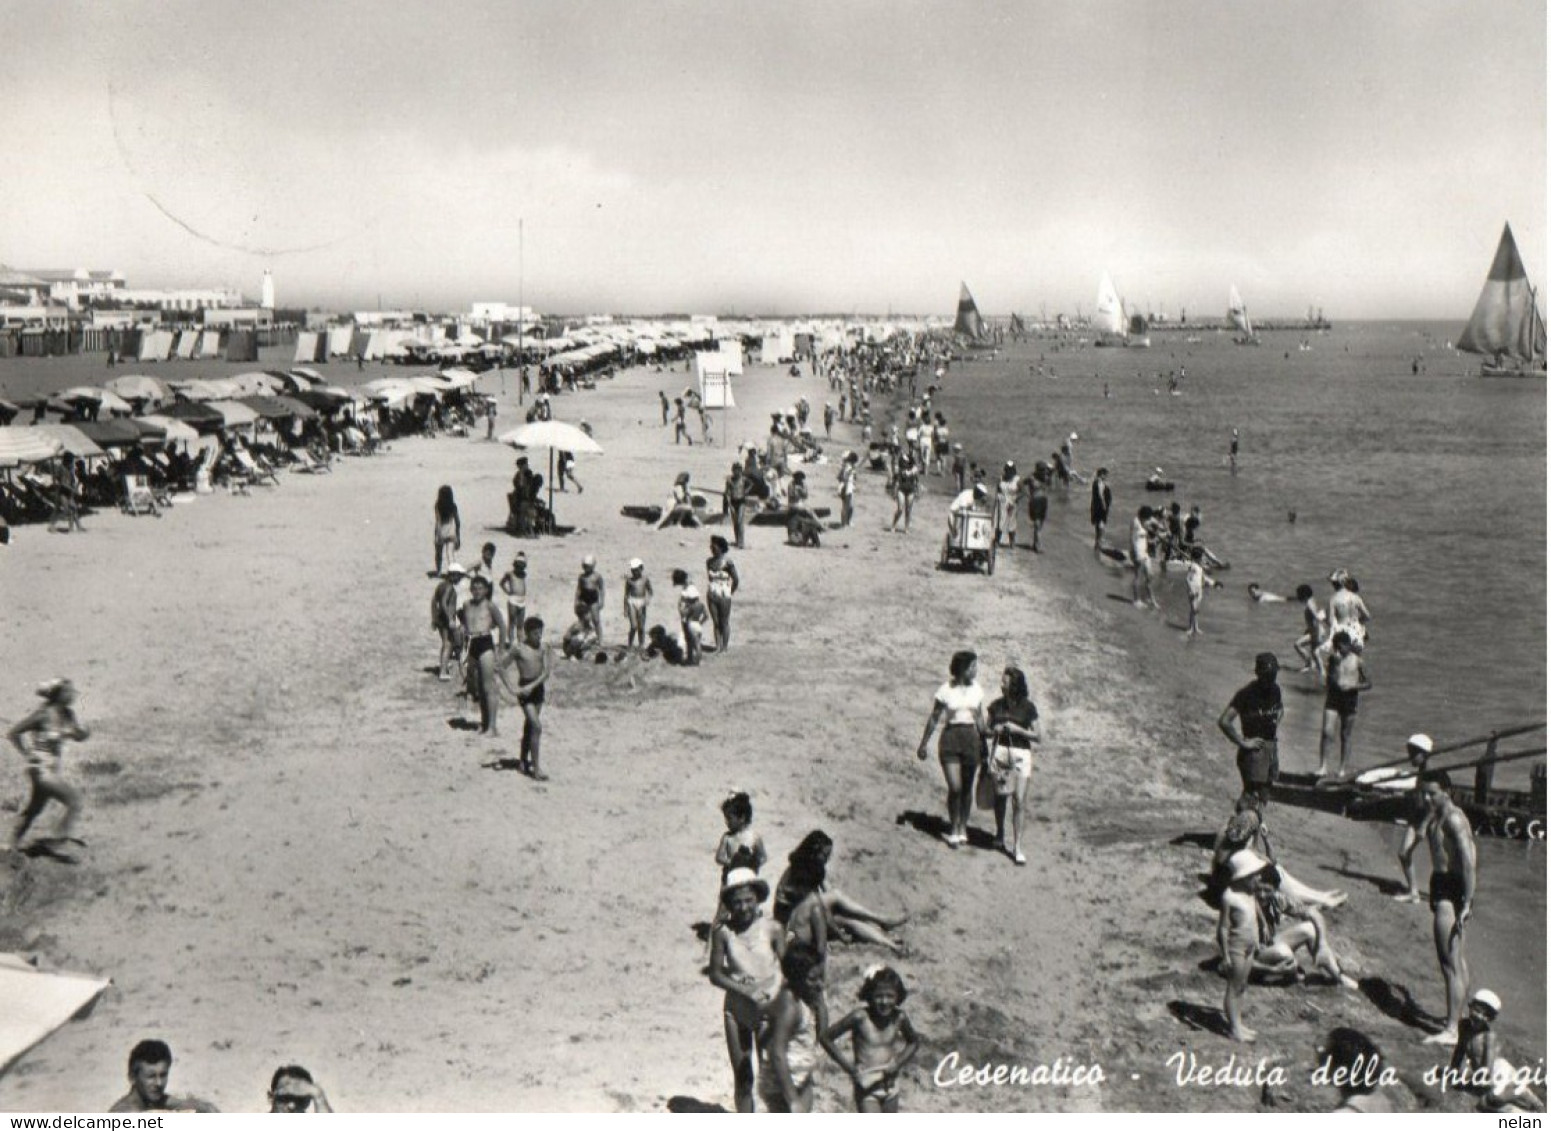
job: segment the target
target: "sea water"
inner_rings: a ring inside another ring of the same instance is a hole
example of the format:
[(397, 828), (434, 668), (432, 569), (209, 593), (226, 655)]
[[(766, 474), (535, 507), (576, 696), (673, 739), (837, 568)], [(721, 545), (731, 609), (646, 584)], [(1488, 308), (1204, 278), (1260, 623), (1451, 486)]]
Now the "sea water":
[[(1546, 704), (1546, 381), (1479, 378), (1479, 360), (1447, 348), (1454, 324), (1372, 323), (1340, 325), (1325, 333), (1269, 332), (1260, 347), (1236, 346), (1227, 334), (1156, 333), (1148, 350), (1096, 348), (1036, 340), (1006, 344), (996, 358), (953, 365), (939, 401), (956, 439), (994, 482), (1008, 458), (1025, 474), (1076, 431), (1075, 466), (1085, 475), (1107, 465), (1114, 498), (1106, 544), (1124, 549), (1130, 518), (1141, 505), (1201, 505), (1203, 541), (1231, 564), (1204, 600), (1202, 637), (1186, 642), (1182, 574), (1168, 573), (1160, 585), (1164, 617), (1131, 608), (1129, 574), (1092, 558), (1087, 485), (1054, 491), (1043, 556), (1004, 551), (998, 567), (1042, 571), (1111, 611), (1115, 631), (1167, 688), (1194, 697), (1211, 732), (1217, 711), (1250, 676), (1253, 654), (1267, 649), (1281, 656), (1288, 713), (1281, 732), (1283, 769), (1314, 770), (1323, 697), (1313, 675), (1300, 675), (1292, 643), (1302, 631), (1299, 605), (1251, 602), (1247, 582), (1290, 597), (1301, 582), (1327, 601), (1331, 570), (1346, 567), (1357, 579), (1373, 620), (1364, 661), (1375, 686), (1361, 698), (1353, 751), (1357, 769), (1402, 757), (1410, 733), (1429, 732), (1440, 746), (1517, 724), (1545, 721)], [(1471, 950), (1476, 984), (1511, 987), (1519, 1034), (1544, 1049), (1545, 844), (1482, 839), (1479, 889), (1511, 929)], [(1496, 785), (1527, 788), (1531, 759), (1498, 768)], [(1359, 871), (1395, 873), (1393, 847), (1378, 844)], [(1146, 492), (1142, 484), (1156, 466), (1177, 485), (1172, 493)], [(1221, 750), (1187, 755), (1221, 758), (1226, 786), (1237, 789), (1227, 742)], [(1504, 751), (1544, 746), (1543, 730), (1503, 742)], [(1228, 445), (1235, 427), (1241, 439), (1236, 471), (1230, 466)], [(1479, 757), (1480, 746), (1438, 762)]]

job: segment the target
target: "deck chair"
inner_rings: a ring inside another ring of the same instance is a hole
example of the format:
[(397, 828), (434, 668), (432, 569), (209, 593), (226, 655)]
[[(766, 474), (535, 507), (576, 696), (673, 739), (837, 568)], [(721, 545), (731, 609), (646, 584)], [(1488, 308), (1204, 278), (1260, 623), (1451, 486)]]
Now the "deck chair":
[(315, 474), (332, 472), (331, 462), (314, 454), (310, 448), (304, 446), (300, 446), (289, 450), (294, 460), (291, 471)]
[(150, 514), (160, 517), (160, 511), (146, 475), (123, 475), (124, 495), (121, 510), (130, 515)]
[(245, 448), (233, 448), (233, 455), (239, 465), (247, 475), (249, 482), (254, 485), (278, 486), (279, 481), (273, 469), (255, 459)]

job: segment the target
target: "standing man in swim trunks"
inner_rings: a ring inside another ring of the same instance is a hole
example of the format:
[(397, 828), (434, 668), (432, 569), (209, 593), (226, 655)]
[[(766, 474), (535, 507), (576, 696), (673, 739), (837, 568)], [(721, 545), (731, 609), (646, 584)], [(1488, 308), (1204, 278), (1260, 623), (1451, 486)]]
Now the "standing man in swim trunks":
[(1027, 511), (1030, 522), (1031, 534), (1031, 549), (1037, 553), (1041, 552), (1040, 543), (1040, 534), (1048, 514), (1051, 469), (1045, 461), (1038, 461), (1035, 466), (1032, 473), (1025, 479), (1023, 487), (1027, 501)]
[(1425, 1040), (1427, 1044), (1454, 1045), (1457, 1040), (1459, 1023), (1465, 1013), (1469, 983), (1464, 934), (1466, 924), (1471, 915), (1477, 877), (1476, 846), (1468, 817), (1453, 802), (1448, 791), (1451, 783), (1446, 773), (1438, 772), (1421, 785), (1430, 812), (1424, 829), (1434, 866), (1430, 882), (1434, 943), (1445, 985), (1447, 1012), (1441, 1031)]
[(496, 650), (498, 642), (507, 638), (508, 632), (503, 615), (491, 600), (492, 585), (488, 576), (480, 574), (471, 578), (471, 598), (459, 613), (468, 643), (467, 665), (469, 669), (469, 687), (480, 706), (480, 733), (497, 738), (498, 697), (496, 690)]
[(1405, 836), (1398, 854), (1406, 890), (1392, 897), (1396, 902), (1419, 903), (1422, 898), (1416, 881), (1413, 858), (1430, 816), (1430, 809), (1423, 786), (1427, 762), (1435, 747), (1429, 735), (1418, 733), (1411, 736), (1407, 741), (1406, 747), (1411, 769), (1417, 775), (1411, 797), (1416, 807), (1407, 815)]
[(1094, 551), (1096, 555), (1101, 551), (1103, 536), (1112, 504), (1112, 492), (1107, 481), (1108, 469), (1101, 466), (1096, 472), (1091, 488), (1090, 521), (1095, 530)]
[(1332, 639), (1332, 652), (1326, 672), (1326, 695), (1316, 777), (1324, 777), (1327, 772), (1327, 758), (1329, 747), (1339, 741), (1339, 762), (1337, 777), (1343, 779), (1347, 776), (1352, 736), (1360, 693), (1371, 689), (1372, 685), (1362, 661), (1354, 649), (1352, 638), (1345, 630), (1336, 632)]
[(1237, 760), (1243, 791), (1266, 799), (1279, 773), (1277, 730), (1283, 714), (1282, 692), (1277, 682), (1279, 663), (1274, 653), (1264, 652), (1255, 656), (1255, 680), (1237, 691), (1219, 718), (1219, 727), (1238, 749)]

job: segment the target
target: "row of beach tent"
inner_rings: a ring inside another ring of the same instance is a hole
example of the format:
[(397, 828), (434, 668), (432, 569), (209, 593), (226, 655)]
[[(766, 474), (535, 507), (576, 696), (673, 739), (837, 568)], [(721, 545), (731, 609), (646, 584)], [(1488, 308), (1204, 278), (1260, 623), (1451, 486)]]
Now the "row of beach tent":
[[(437, 400), (468, 393), (477, 381), (477, 374), (464, 370), (376, 380), (352, 389), (329, 385), (317, 371), (299, 367), (288, 372), (268, 371), (241, 374), (231, 378), (163, 382), (145, 375), (125, 375), (100, 386), (77, 386), (46, 397), (14, 402), (0, 400), (0, 415), (10, 417), (9, 426), (0, 427), (0, 469), (65, 456), (87, 459), (107, 456), (109, 449), (137, 446), (157, 448), (201, 444), (205, 437), (232, 429), (252, 429), (379, 407), (402, 410), (419, 397)], [(69, 420), (22, 422), (19, 418), (26, 409), (62, 412)]]

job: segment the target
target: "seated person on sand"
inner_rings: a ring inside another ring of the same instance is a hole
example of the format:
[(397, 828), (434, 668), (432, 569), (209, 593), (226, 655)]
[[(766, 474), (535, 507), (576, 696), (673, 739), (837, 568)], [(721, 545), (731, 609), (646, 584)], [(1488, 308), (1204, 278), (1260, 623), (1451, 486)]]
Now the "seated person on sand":
[(813, 511), (808, 506), (809, 493), (805, 473), (800, 470), (793, 473), (787, 495), (788, 517), (787, 525), (788, 541), (792, 544), (801, 546), (808, 545), (818, 547), (822, 527)]
[[(828, 879), (827, 866), (833, 850), (833, 840), (821, 831), (815, 830), (808, 834), (788, 856), (789, 865), (776, 887), (773, 909), (776, 920), (785, 926), (794, 916), (797, 909), (812, 890), (818, 892), (825, 914), (823, 930), (827, 948), (828, 939), (847, 939), (853, 942), (883, 946), (898, 954), (906, 953), (907, 947), (887, 933), (899, 930), (906, 920), (904, 916), (890, 920), (860, 904), (840, 890)], [(808, 927), (799, 927), (799, 932), (813, 933), (811, 922)]]
[(569, 660), (584, 660), (597, 650), (600, 642), (596, 633), (593, 629), (590, 621), (579, 619), (566, 630), (562, 638), (562, 653)]
[(662, 519), (658, 523), (657, 529), (663, 529), (670, 525), (685, 525), (699, 528), (702, 524), (693, 507), (693, 499), (690, 487), (690, 473), (684, 470), (675, 479), (671, 496), (665, 505)]
[(1262, 928), (1261, 945), (1256, 949), (1253, 959), (1254, 969), (1273, 974), (1291, 974), (1301, 982), (1303, 975), (1297, 952), (1305, 949), (1313, 958), (1315, 968), (1329, 975), (1332, 980), (1351, 990), (1358, 989), (1357, 980), (1343, 972), (1330, 944), (1328, 928), (1319, 911), (1292, 898), (1280, 889), (1280, 877), (1276, 866), (1268, 863), (1254, 878), (1253, 891), (1260, 908)]
[(322, 1088), (315, 1083), (309, 1071), (300, 1065), (288, 1065), (277, 1068), (273, 1075), (268, 1095), (270, 1113), (333, 1113), (334, 1109), (330, 1105)]
[(1208, 890), (1215, 900), (1227, 886), (1230, 860), (1240, 849), (1252, 849), (1267, 860), (1277, 871), (1282, 892), (1306, 905), (1332, 909), (1344, 904), (1348, 898), (1347, 892), (1338, 889), (1318, 890), (1297, 880), (1276, 860), (1263, 815), (1265, 801), (1254, 793), (1243, 793), (1237, 801), (1234, 814), (1215, 840)]
[(150, 1039), (138, 1042), (130, 1053), (128, 1065), (129, 1091), (108, 1109), (110, 1114), (137, 1113), (156, 1111), (206, 1113), (218, 1113), (219, 1109), (212, 1104), (192, 1096), (170, 1096), (167, 1091), (173, 1057), (168, 1045), (160, 1040)]
[(1500, 1056), (1497, 1038), (1491, 1026), (1501, 1010), (1501, 1000), (1491, 990), (1483, 989), (1476, 992), (1469, 1002), (1466, 1016), (1459, 1022), (1458, 1037), (1446, 1079), (1448, 1086), (1479, 1098), (1477, 1110), (1492, 1113), (1515, 1109), (1530, 1112), (1545, 1111), (1544, 1101), (1521, 1080), (1528, 1075)]

